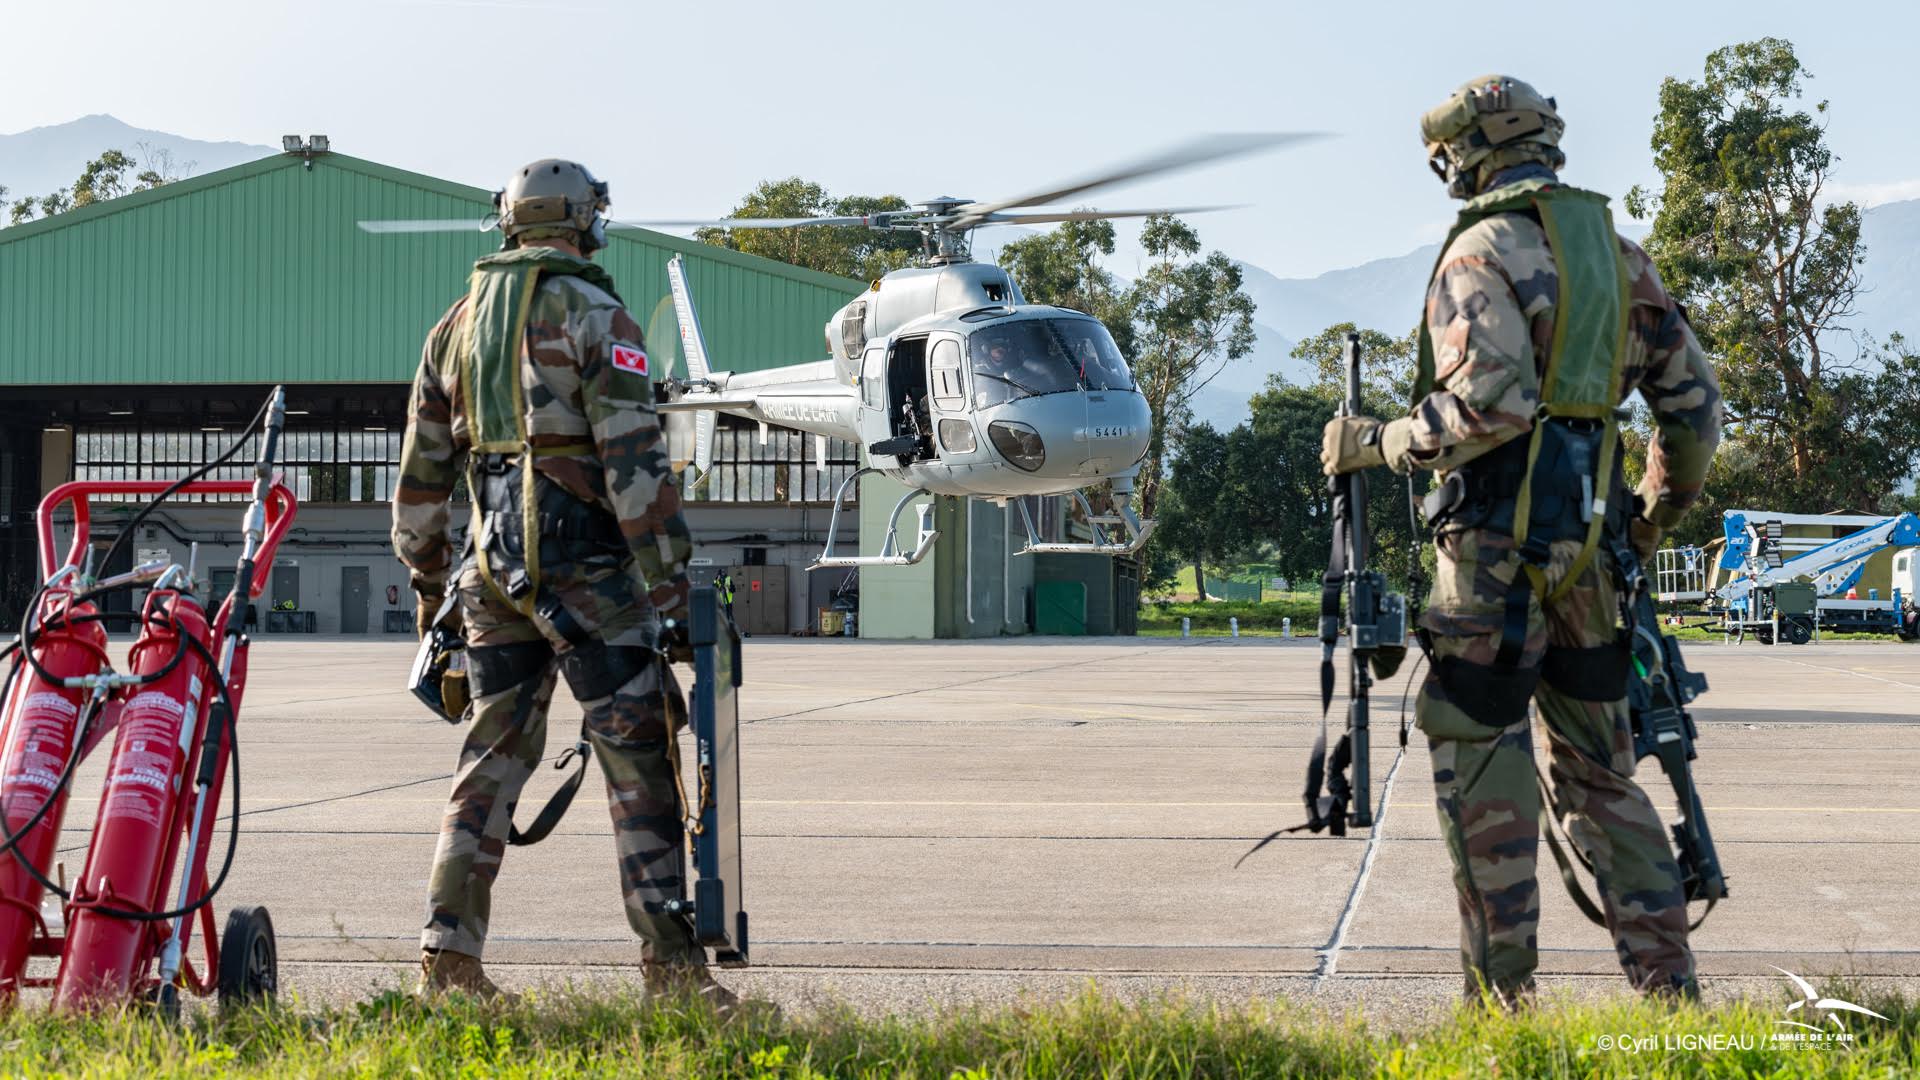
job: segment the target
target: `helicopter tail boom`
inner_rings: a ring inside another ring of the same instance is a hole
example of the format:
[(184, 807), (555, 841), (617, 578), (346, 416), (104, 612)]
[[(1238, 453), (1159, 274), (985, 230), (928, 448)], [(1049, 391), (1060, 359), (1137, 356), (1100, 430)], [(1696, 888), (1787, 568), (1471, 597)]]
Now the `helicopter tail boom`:
[[(687, 282), (683, 257), (677, 254), (668, 262), (668, 272), (676, 317), (690, 381), (695, 383), (710, 382), (712, 374), (701, 329)], [(711, 467), (713, 452), (713, 438), (716, 422), (713, 412), (703, 411), (695, 413), (693, 437), (693, 464), (699, 475), (704, 475)]]

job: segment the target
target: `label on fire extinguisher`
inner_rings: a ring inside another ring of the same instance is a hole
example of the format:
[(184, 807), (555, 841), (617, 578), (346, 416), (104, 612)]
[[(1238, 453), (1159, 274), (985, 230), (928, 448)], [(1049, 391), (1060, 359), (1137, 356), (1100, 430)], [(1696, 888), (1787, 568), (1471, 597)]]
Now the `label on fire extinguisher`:
[[(14, 743), (8, 756), (4, 787), (6, 793), (5, 808), (9, 831), (14, 831), (36, 812), (49, 794), (54, 791), (70, 750), (78, 708), (65, 695), (42, 691), (28, 695), (15, 724)], [(42, 819), (41, 827), (50, 827), (54, 819), (50, 816)]]
[(108, 793), (103, 814), (136, 820), (157, 826), (162, 822), (179, 753), (176, 742), (187, 714), (185, 705), (164, 693), (150, 690), (133, 696), (123, 712), (120, 732), (108, 779)]

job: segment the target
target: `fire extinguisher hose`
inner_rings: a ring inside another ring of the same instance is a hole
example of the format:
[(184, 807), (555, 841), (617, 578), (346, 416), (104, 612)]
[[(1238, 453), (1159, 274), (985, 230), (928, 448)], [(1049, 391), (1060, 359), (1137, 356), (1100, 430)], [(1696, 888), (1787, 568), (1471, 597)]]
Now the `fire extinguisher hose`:
[[(164, 921), (193, 913), (210, 902), (224, 884), (232, 866), (239, 829), (240, 804), (239, 791), (240, 772), (236, 716), (219, 663), (210, 650), (174, 619), (171, 624), (181, 645), (160, 669), (139, 678), (133, 685), (144, 685), (168, 676), (191, 647), (208, 664), (217, 698), (214, 722), (225, 725), (232, 793), (229, 843), (219, 875), (200, 898), (176, 911), (140, 912), (101, 906), (93, 909), (104, 915), (138, 921)], [(255, 416), (221, 454), (178, 479), (144, 505), (118, 534), (99, 565), (108, 565), (130, 541), (139, 527), (157, 507), (190, 483), (203, 478), (233, 458), (268, 418), (275, 397), (270, 396)], [(0, 853), (10, 854), (43, 888), (68, 901), (71, 893), (50, 880), (17, 851), (17, 842), (37, 826), (75, 774), (97, 709), (90, 700), (89, 711), (78, 730), (73, 751), (59, 779), (29, 823), (17, 834), (8, 832), (0, 819)], [(62, 678), (42, 668), (32, 650), (41, 628), (34, 623), (48, 586), (43, 582), (28, 605), (20, 633), (0, 653), (0, 659), (16, 650), (37, 675), (53, 684), (62, 682)], [(68, 617), (69, 623), (100, 622), (109, 618), (104, 612)], [(4, 701), (19, 667), (11, 665), (4, 683), (0, 683), (0, 703)]]

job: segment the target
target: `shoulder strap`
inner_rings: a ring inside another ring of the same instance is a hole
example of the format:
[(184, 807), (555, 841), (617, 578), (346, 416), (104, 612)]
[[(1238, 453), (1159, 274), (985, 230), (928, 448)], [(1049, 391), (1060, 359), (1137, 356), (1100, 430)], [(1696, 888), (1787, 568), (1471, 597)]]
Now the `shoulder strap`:
[[(1594, 502), (1580, 551), (1556, 588), (1544, 598), (1555, 599), (1568, 590), (1594, 555), (1606, 520), (1606, 503), (1611, 494), (1619, 432), (1614, 413), (1625, 356), (1629, 309), (1629, 279), (1604, 196), (1576, 188), (1555, 186), (1532, 196), (1552, 252), (1559, 284), (1554, 333), (1541, 385), (1541, 418), (1598, 421), (1603, 427), (1592, 486)], [(1533, 473), (1543, 429), (1537, 422), (1529, 449), (1529, 466), (1516, 509), (1515, 542), (1523, 548), (1531, 503)]]

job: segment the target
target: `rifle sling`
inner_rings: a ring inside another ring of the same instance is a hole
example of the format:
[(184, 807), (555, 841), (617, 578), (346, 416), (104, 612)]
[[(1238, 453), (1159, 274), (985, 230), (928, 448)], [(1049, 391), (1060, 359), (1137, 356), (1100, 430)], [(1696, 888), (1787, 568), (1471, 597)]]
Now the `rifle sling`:
[(514, 846), (531, 846), (546, 838), (565, 815), (584, 779), (591, 753), (583, 722), (582, 732), (579, 741), (556, 761), (555, 769), (564, 769), (570, 761), (577, 756), (578, 764), (574, 772), (549, 799), (525, 831), (511, 824), (507, 843)]

